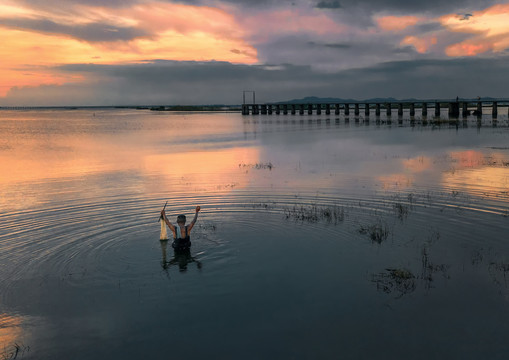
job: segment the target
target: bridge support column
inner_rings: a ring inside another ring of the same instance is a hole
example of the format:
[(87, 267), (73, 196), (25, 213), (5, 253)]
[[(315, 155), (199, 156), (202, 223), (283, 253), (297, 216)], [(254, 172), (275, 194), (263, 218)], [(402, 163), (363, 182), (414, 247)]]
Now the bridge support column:
[(400, 116), (400, 118), (403, 114), (403, 103), (399, 103), (398, 106), (398, 116)]
[(435, 102), (435, 116), (438, 117), (440, 116), (440, 104), (439, 102)]
[(285, 104), (283, 106), (283, 114), (286, 115), (288, 114), (288, 106), (289, 105)]
[(276, 109), (275, 111), (276, 115), (280, 115), (281, 108), (279, 104), (276, 105)]
[(410, 115), (411, 117), (415, 116), (415, 105), (414, 103), (410, 103)]
[(330, 104), (326, 104), (326, 115), (330, 115), (331, 111)]
[(391, 116), (392, 111), (391, 107), (391, 103), (387, 103), (386, 106), (386, 114), (387, 116)]
[(312, 104), (308, 104), (308, 115), (312, 115), (313, 111), (313, 106)]
[(492, 114), (493, 118), (497, 118), (498, 114), (498, 105), (496, 101), (495, 100), (492, 104)]
[(339, 104), (335, 104), (335, 115), (339, 115), (340, 113), (340, 106)]
[(304, 114), (304, 106), (305, 105), (301, 104), (299, 106), (299, 114), (302, 115)]
[(344, 104), (344, 113), (345, 115), (349, 115), (349, 109), (350, 107), (348, 103)]
[(357, 116), (360, 114), (359, 105), (360, 104), (356, 103), (355, 104), (354, 114)]
[(426, 103), (422, 103), (422, 116), (427, 116), (428, 112), (428, 104)]
[(375, 112), (376, 116), (380, 116), (381, 112), (381, 107), (379, 103), (378, 102), (375, 106)]
[(467, 102), (463, 102), (462, 105), (462, 115), (464, 118), (467, 117), (468, 113), (468, 104)]
[(370, 108), (368, 103), (366, 103), (364, 108), (365, 112), (364, 112), (366, 116), (369, 116), (370, 112)]

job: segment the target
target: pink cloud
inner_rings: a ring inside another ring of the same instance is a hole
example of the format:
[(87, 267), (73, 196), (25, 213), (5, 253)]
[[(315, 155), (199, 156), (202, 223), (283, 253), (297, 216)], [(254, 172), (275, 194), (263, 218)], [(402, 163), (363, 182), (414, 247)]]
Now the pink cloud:
[(337, 23), (325, 14), (316, 12), (307, 13), (297, 10), (292, 10), (264, 11), (257, 12), (253, 14), (243, 14), (242, 26), (254, 37), (262, 41), (267, 41), (275, 34), (279, 35), (303, 33), (309, 33), (321, 35), (345, 33), (348, 29), (347, 26)]
[(425, 53), (429, 51), (432, 46), (437, 44), (437, 37), (432, 35), (430, 36), (419, 37), (413, 36), (408, 36), (403, 39), (400, 44), (403, 45), (410, 45), (414, 47), (419, 53)]
[(383, 17), (374, 18), (380, 28), (387, 31), (400, 31), (408, 27), (413, 26), (420, 22), (424, 21), (424, 18), (415, 16), (381, 16)]

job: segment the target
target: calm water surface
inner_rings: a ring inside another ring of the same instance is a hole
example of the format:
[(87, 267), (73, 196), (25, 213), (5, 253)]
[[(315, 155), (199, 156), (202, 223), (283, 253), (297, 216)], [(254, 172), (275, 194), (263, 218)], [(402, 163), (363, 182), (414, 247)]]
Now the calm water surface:
[[(228, 113), (172, 113), (117, 109), (74, 110), (0, 111), (0, 359), (152, 359), (173, 358), (268, 359), (326, 359), (393, 358), (507, 359), (509, 351), (509, 132), (507, 115), (494, 122), (488, 117), (435, 126), (417, 117), (416, 122), (369, 118), (315, 116), (244, 116)], [(192, 236), (193, 247), (189, 255), (175, 255), (169, 243), (159, 241), (158, 214), (167, 199), (170, 220), (184, 212), (190, 217), (196, 204), (203, 208)]]

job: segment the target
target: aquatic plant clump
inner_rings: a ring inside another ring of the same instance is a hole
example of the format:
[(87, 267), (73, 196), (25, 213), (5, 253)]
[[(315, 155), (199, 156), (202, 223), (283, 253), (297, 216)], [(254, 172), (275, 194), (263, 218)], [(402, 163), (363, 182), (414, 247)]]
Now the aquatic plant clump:
[(267, 162), (269, 163), (265, 163), (247, 164), (239, 164), (239, 168), (244, 168), (261, 169), (268, 169), (270, 172), (274, 166), (273, 165), (271, 162)]
[(391, 293), (395, 292), (399, 293), (398, 298), (404, 295), (412, 292), (416, 289), (416, 285), (415, 281), (416, 277), (409, 270), (401, 268), (388, 268), (385, 272), (378, 274), (373, 275), (372, 282), (376, 283), (378, 290), (387, 293)]
[(286, 219), (292, 219), (298, 221), (309, 222), (314, 223), (320, 221), (324, 221), (336, 224), (343, 221), (345, 216), (344, 208), (337, 206), (328, 206), (306, 205), (301, 205), (299, 206), (295, 205), (291, 208), (287, 207), (283, 209), (284, 214)]
[(387, 239), (389, 235), (389, 231), (387, 225), (380, 222), (379, 223), (371, 225), (366, 225), (368, 226), (363, 225), (359, 228), (358, 232), (365, 235), (369, 235), (370, 239), (374, 242), (380, 244)]

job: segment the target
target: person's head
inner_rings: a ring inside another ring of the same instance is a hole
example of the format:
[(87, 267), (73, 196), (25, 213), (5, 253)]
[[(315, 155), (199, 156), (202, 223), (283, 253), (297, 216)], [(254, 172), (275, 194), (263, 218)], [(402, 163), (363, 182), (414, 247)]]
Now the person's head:
[(181, 225), (184, 225), (186, 221), (186, 216), (184, 215), (178, 215), (177, 219), (177, 223)]

